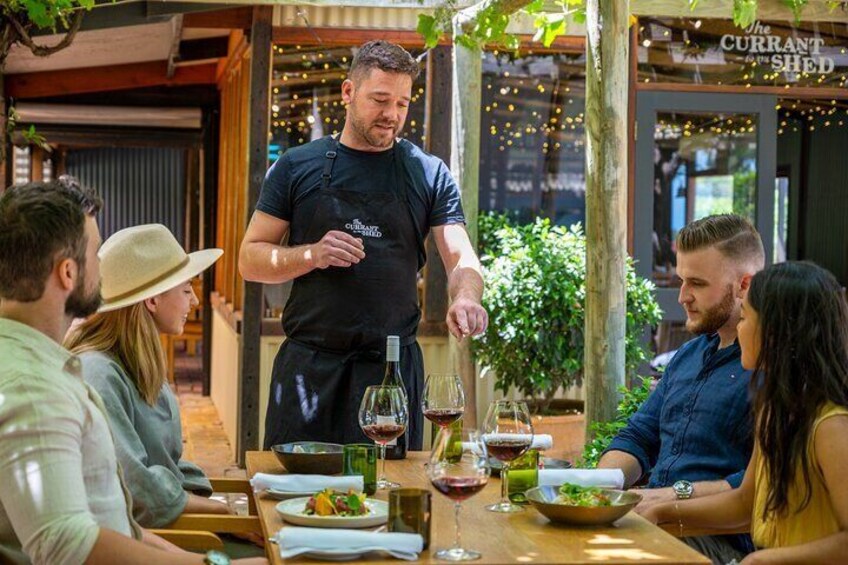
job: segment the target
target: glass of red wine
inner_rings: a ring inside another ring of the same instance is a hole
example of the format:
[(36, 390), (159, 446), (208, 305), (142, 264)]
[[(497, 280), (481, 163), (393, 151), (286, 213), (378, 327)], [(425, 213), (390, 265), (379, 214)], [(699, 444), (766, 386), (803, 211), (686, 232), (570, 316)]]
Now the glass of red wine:
[[(479, 559), (482, 555), (478, 552), (462, 548), (459, 516), (462, 502), (481, 491), (487, 484), (490, 472), (486, 459), (485, 448), (476, 430), (455, 430), (448, 427), (442, 427), (436, 437), (427, 467), (427, 476), (431, 483), (438, 491), (454, 501), (456, 533), (453, 547), (435, 552), (436, 559), (451, 561), (463, 561)], [(456, 457), (456, 445), (461, 446), (461, 456)]]
[(522, 512), (523, 508), (510, 502), (508, 495), (508, 479), (509, 463), (522, 455), (530, 448), (533, 438), (533, 428), (529, 410), (526, 403), (522, 401), (499, 400), (491, 403), (484, 422), (482, 438), (489, 456), (498, 459), (502, 464), (501, 476), (502, 496), (500, 502), (486, 507), (489, 511), (505, 513)]
[(429, 374), (426, 379), (423, 393), (422, 406), (423, 415), (429, 420), (442, 428), (448, 427), (454, 422), (461, 418), (464, 412), (465, 404), (465, 396), (460, 376), (456, 374)]
[(380, 450), (382, 462), (380, 476), (377, 481), (377, 488), (382, 490), (399, 487), (399, 484), (388, 481), (385, 474), (386, 450), (387, 443), (403, 434), (406, 429), (408, 421), (408, 412), (405, 394), (399, 386), (375, 386), (367, 387), (360, 406), (358, 415), (360, 427), (366, 435), (380, 445)]

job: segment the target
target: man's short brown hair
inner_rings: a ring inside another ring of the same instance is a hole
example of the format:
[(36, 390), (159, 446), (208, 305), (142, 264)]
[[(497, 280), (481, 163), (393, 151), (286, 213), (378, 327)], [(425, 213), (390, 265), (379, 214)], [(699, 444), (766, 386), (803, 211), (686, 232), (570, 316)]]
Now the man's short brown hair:
[(92, 189), (83, 189), (73, 177), (63, 176), (51, 182), (35, 182), (7, 189), (0, 199), (0, 298), (22, 302), (31, 302), (39, 299), (43, 295), (47, 279), (57, 260), (68, 258), (75, 260), (82, 270), (85, 265), (87, 238), (85, 232), (85, 217), (95, 215), (102, 206), (102, 201)]
[(678, 252), (691, 252), (714, 247), (725, 256), (738, 262), (756, 261), (762, 265), (764, 258), (764, 252), (761, 237), (750, 221), (741, 216), (733, 214), (722, 214), (709, 216), (692, 222), (685, 226), (678, 234), (676, 239)]
[(351, 80), (357, 81), (361, 76), (366, 75), (376, 68), (388, 73), (408, 74), (414, 82), (420, 72), (420, 67), (417, 61), (401, 46), (382, 40), (375, 40), (363, 44), (358, 50), (352, 61), (349, 73)]

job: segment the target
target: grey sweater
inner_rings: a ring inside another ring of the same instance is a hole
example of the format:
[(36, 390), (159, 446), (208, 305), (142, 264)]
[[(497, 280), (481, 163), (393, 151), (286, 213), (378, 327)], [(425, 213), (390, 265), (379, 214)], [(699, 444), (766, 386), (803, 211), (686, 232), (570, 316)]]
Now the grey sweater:
[(133, 500), (133, 516), (139, 524), (145, 527), (161, 527), (172, 523), (182, 512), (188, 500), (187, 490), (204, 497), (212, 493), (210, 483), (201, 469), (192, 463), (182, 460), (182, 435), (178, 401), (166, 382), (154, 406), (146, 403), (121, 365), (110, 355), (99, 352), (86, 352), (79, 356), (82, 362), (84, 379), (100, 394), (106, 407), (120, 465)]

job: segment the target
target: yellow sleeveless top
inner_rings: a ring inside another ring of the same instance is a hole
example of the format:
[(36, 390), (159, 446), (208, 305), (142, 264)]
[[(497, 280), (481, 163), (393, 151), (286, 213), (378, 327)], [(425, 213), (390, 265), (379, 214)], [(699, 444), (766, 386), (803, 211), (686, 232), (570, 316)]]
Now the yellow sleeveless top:
[(807, 446), (809, 461), (812, 465), (811, 482), (812, 489), (810, 502), (804, 509), (796, 513), (791, 509), (797, 509), (803, 500), (804, 495), (802, 470), (799, 463), (793, 483), (788, 492), (789, 512), (782, 516), (768, 515), (765, 521), (762, 517), (768, 494), (769, 479), (765, 471), (765, 461), (760, 454), (755, 472), (755, 487), (751, 531), (754, 544), (759, 548), (771, 548), (798, 545), (819, 539), (838, 532), (839, 527), (824, 479), (816, 461), (814, 446), (815, 434), (820, 423), (833, 416), (848, 416), (848, 409), (827, 402), (813, 425)]

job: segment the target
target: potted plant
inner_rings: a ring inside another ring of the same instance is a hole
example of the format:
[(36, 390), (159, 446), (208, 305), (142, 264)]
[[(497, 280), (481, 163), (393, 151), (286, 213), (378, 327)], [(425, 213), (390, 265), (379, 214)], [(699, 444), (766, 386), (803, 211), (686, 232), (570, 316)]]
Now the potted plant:
[[(537, 433), (551, 433), (554, 437), (554, 456), (577, 457), (583, 450), (585, 421), (583, 415), (554, 415), (551, 409), (558, 390), (582, 383), (584, 340), (585, 263), (586, 241), (581, 226), (564, 227), (551, 225), (548, 219), (538, 218), (531, 224), (519, 225), (502, 215), (480, 216), (481, 259), (484, 269), (485, 287), (483, 302), (491, 321), (486, 331), (473, 345), (479, 363), (495, 373), (495, 389), (507, 394), (513, 388), (526, 398), (535, 415), (534, 428)], [(660, 322), (661, 312), (653, 296), (651, 282), (636, 276), (632, 262), (628, 262), (626, 273), (627, 283), (627, 319), (625, 354), (628, 375), (634, 375), (638, 366), (649, 357), (643, 337), (645, 327)]]

